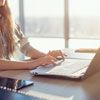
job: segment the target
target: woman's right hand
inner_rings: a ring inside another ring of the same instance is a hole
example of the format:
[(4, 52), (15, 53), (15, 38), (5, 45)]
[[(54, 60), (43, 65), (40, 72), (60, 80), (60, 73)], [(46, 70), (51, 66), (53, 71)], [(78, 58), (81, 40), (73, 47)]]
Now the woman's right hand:
[(35, 68), (39, 66), (44, 66), (45, 67), (50, 64), (55, 65), (56, 65), (57, 58), (56, 60), (56, 58), (49, 55), (45, 55), (47, 56), (41, 57), (39, 58), (34, 60), (28, 61), (28, 64), (32, 65), (31, 66), (30, 70), (31, 69)]
[(45, 66), (51, 64), (55, 65), (57, 63), (55, 63), (57, 60), (55, 57), (48, 55), (45, 56), (38, 59), (39, 61), (40, 59), (40, 65)]

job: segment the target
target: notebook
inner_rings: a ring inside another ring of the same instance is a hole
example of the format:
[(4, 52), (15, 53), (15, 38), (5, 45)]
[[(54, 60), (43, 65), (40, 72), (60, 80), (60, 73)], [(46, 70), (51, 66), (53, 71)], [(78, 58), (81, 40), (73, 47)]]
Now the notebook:
[(22, 93), (19, 93), (13, 90), (9, 89), (5, 87), (0, 87), (0, 100), (44, 100), (37, 97), (33, 97)]
[(65, 59), (63, 62), (56, 66), (50, 66), (46, 67), (40, 66), (33, 70), (31, 70), (31, 74), (35, 76), (49, 77), (56, 78), (61, 78), (75, 80), (82, 80), (87, 78), (91, 76), (100, 71), (100, 48), (99, 48), (92, 60), (84, 59)]

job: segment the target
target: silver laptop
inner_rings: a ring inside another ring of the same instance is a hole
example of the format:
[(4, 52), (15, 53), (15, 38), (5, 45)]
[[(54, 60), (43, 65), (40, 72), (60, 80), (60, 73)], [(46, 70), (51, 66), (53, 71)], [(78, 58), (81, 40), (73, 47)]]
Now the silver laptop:
[(48, 67), (39, 66), (39, 67), (33, 70), (31, 70), (32, 75), (39, 76), (47, 77), (60, 78), (75, 80), (79, 80), (86, 79), (86, 78), (91, 76), (100, 71), (100, 47), (97, 52), (93, 58), (92, 60), (86, 59), (66, 59), (62, 62), (61, 62), (56, 66), (49, 65)]

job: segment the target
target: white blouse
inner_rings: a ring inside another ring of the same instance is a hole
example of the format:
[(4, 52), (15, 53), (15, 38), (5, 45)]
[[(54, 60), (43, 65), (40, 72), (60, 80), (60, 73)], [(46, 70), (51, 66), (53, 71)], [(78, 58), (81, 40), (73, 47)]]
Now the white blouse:
[[(27, 57), (27, 53), (31, 50), (33, 49), (33, 48), (28, 41), (28, 40), (25, 36), (21, 30), (19, 25), (16, 25), (16, 28), (14, 34), (15, 44), (16, 42), (15, 46), (16, 44), (16, 48), (17, 46), (23, 54), (24, 53)], [(7, 59), (11, 59), (8, 57), (7, 56), (6, 52), (7, 54), (6, 43), (6, 42), (4, 38), (5, 37), (1, 35), (3, 34), (0, 34), (0, 43), (2, 44), (1, 42), (3, 42), (3, 47), (2, 45), (3, 52), (3, 56), (4, 54), (5, 56), (1, 58)], [(1, 49), (1, 48), (0, 47), (0, 49)]]

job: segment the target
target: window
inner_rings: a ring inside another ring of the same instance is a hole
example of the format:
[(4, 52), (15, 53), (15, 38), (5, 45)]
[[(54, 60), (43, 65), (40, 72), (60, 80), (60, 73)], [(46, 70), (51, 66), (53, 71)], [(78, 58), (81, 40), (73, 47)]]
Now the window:
[(99, 47), (100, 45), (100, 0), (69, 0), (69, 9), (68, 7), (69, 11), (69, 46), (72, 47)]
[[(31, 37), (30, 40), (35, 47), (37, 48), (41, 46), (44, 48), (45, 46), (49, 49), (48, 44), (53, 43), (53, 45), (51, 45), (51, 49), (53, 46), (54, 48), (59, 47), (64, 48), (64, 43), (66, 43), (67, 43), (69, 48), (89, 47), (93, 47), (97, 48), (100, 44), (100, 27), (99, 29), (100, 23), (100, 0), (10, 0), (12, 4), (12, 9), (16, 18), (14, 18), (18, 21), (20, 17), (20, 25), (21, 25), (23, 30), (26, 35), (26, 36)], [(65, 42), (64, 42), (64, 38), (67, 41)], [(38, 45), (38, 47), (36, 46), (34, 45)], [(43, 44), (41, 45), (40, 42), (41, 43)], [(34, 36), (34, 41), (33, 39)]]
[(54, 37), (52, 38), (57, 37), (57, 38), (60, 37), (64, 37), (63, 26), (64, 28), (64, 22), (63, 24), (64, 16), (64, 0), (24, 0), (24, 9), (25, 17), (24, 15), (25, 19), (25, 32), (27, 36), (42, 37)]
[(9, 0), (12, 13), (13, 13), (14, 18), (17, 23), (19, 23), (19, 0)]

